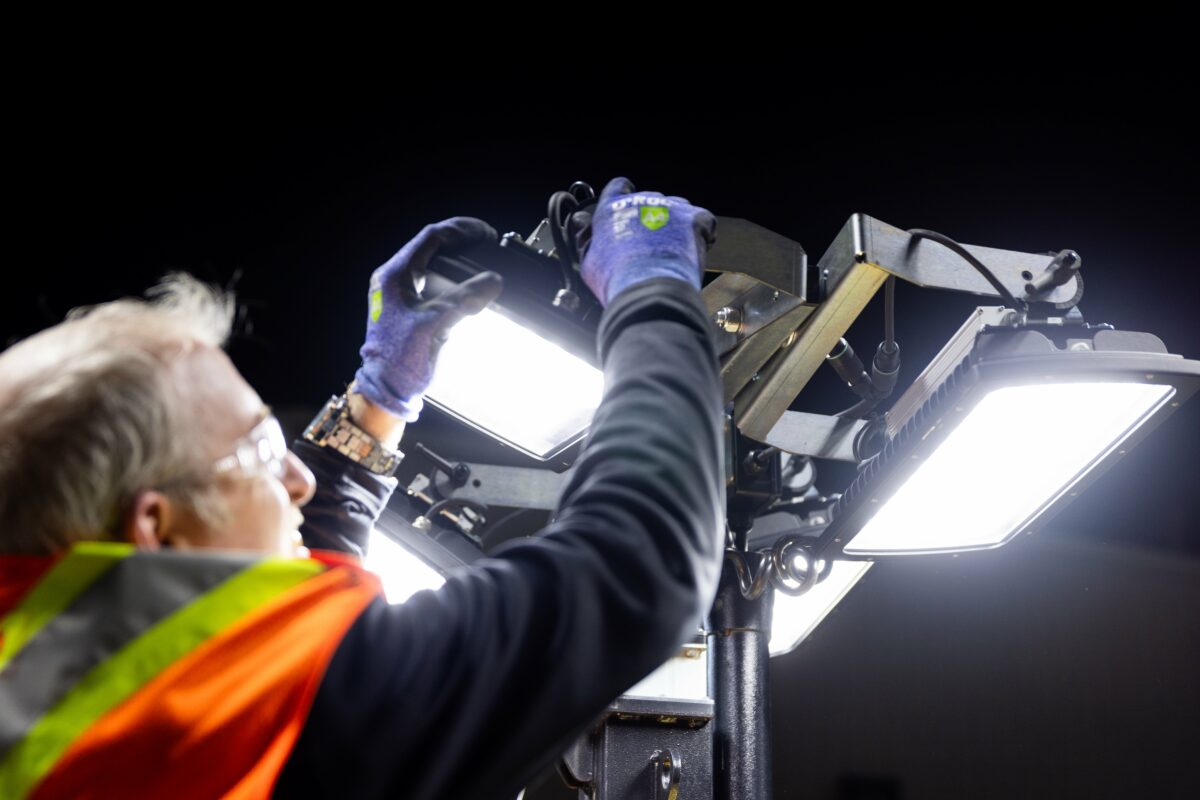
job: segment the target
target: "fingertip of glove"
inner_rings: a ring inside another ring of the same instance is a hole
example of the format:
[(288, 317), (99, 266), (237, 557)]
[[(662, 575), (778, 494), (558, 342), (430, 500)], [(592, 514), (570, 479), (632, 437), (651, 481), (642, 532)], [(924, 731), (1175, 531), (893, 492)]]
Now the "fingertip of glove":
[(431, 226), (445, 242), (484, 240), (497, 241), (499, 237), (498, 232), (489, 224), (483, 220), (473, 217), (460, 216), (449, 218)]
[(613, 197), (635, 191), (634, 185), (630, 179), (618, 176), (612, 179), (606, 184), (600, 195), (599, 202), (604, 202)]

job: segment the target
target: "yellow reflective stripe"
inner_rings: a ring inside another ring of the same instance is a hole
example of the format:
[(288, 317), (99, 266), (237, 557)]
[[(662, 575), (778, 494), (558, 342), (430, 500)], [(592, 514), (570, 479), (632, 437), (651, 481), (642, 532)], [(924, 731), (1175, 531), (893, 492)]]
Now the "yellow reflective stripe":
[(11, 660), (44, 625), (64, 610), (79, 594), (116, 563), (135, 552), (135, 548), (130, 544), (102, 542), (79, 543), (53, 566), (10, 613), (0, 620), (0, 670), (4, 669)]
[(251, 565), (153, 627), (89, 673), (49, 712), (36, 722), (26, 737), (10, 750), (0, 764), (0, 798), (22, 797), (37, 785), (70, 746), (87, 728), (180, 658), (257, 607), (326, 569), (322, 563), (310, 560), (267, 559)]

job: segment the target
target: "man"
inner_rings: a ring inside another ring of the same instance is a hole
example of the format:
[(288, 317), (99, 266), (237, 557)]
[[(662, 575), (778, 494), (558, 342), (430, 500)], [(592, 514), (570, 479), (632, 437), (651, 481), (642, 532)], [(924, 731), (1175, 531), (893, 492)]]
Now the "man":
[(293, 455), (263, 404), (218, 347), (228, 329), (229, 303), (186, 279), (166, 285), (156, 303), (118, 300), (36, 335), (0, 356), (0, 559), (0, 797), (227, 797), (299, 796), (455, 798), (511, 797), (594, 719), (606, 703), (670, 656), (711, 600), (719, 571), (722, 513), (720, 390), (707, 320), (697, 289), (714, 218), (682, 199), (641, 192), (617, 178), (601, 194), (581, 275), (606, 308), (598, 338), (607, 385), (589, 437), (553, 521), (540, 536), (513, 543), (401, 606), (387, 606), (374, 579), (346, 556), (314, 549), (310, 558), (265, 557), (289, 553), (298, 531), (310, 547), (359, 551), (389, 495), (402, 425), (418, 415), (440, 343), (456, 320), (481, 308), (500, 291), (497, 277), (485, 273), (439, 299), (410, 305), (400, 287), (408, 272), (422, 269), (438, 250), (496, 236), (483, 222), (460, 217), (427, 228), (372, 276), (363, 364), (347, 396), (325, 408)]

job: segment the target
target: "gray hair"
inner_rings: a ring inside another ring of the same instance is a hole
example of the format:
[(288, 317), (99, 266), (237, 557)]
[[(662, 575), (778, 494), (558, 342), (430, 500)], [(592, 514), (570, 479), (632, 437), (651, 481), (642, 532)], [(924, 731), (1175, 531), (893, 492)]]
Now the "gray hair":
[(221, 515), (211, 482), (197, 479), (197, 433), (186, 424), (187, 406), (170, 375), (172, 362), (198, 345), (221, 347), (229, 336), (234, 312), (233, 296), (182, 273), (172, 273), (147, 293), (148, 300), (129, 298), (72, 311), (64, 322), (33, 336), (0, 353), (0, 552), (46, 555), (60, 551), (76, 541), (114, 538), (128, 504), (139, 490), (157, 487), (195, 512), (208, 523)]

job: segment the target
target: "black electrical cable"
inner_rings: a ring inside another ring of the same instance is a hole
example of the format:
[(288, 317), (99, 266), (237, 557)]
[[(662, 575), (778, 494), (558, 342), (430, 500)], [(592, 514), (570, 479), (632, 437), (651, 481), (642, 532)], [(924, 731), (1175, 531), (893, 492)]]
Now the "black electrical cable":
[(895, 343), (895, 315), (894, 311), (895, 293), (895, 276), (889, 276), (885, 284), (885, 342), (890, 350)]
[(779, 448), (774, 446), (769, 446), (758, 451), (754, 455), (754, 461), (760, 465), (766, 464), (775, 454), (779, 452)]
[(586, 205), (596, 200), (595, 190), (588, 184), (582, 181), (576, 181), (568, 188), (568, 192), (578, 201), (580, 205)]
[(835, 414), (836, 417), (857, 419), (862, 417), (871, 411), (878, 405), (882, 398), (864, 398), (854, 405)]
[(578, 255), (573, 240), (567, 233), (567, 226), (570, 214), (579, 208), (579, 200), (570, 192), (558, 191), (550, 196), (547, 213), (551, 235), (555, 245), (555, 252), (561, 268), (564, 290), (575, 292), (573, 276), (574, 266), (578, 261)]
[(993, 287), (1012, 309), (1024, 309), (1027, 305), (1018, 299), (998, 280), (993, 272), (963, 246), (945, 235), (927, 229), (911, 229), (907, 231), (914, 239), (925, 238), (940, 244), (958, 255), (974, 267)]

